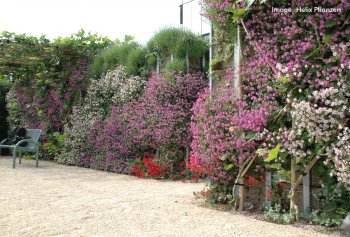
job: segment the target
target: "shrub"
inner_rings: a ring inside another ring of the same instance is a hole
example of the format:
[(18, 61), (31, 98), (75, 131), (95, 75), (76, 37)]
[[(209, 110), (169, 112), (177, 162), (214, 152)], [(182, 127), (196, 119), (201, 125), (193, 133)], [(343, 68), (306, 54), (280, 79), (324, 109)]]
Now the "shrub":
[(231, 196), (234, 179), (238, 171), (238, 168), (243, 164), (245, 160), (252, 157), (259, 144), (258, 133), (262, 131), (267, 125), (267, 114), (266, 109), (262, 107), (258, 109), (249, 108), (247, 104), (243, 101), (238, 100), (235, 94), (228, 90), (219, 90), (221, 91), (209, 93), (208, 90), (202, 94), (193, 107), (194, 114), (192, 118), (191, 129), (193, 136), (193, 140), (191, 146), (193, 153), (192, 165), (202, 166), (206, 169), (210, 171), (211, 188), (211, 192), (214, 202), (228, 202), (227, 195)]
[[(178, 155), (170, 156), (166, 155), (173, 151), (175, 155), (177, 150), (190, 145), (191, 134), (189, 128), (192, 106), (201, 90), (205, 87), (206, 83), (202, 74), (188, 74), (171, 73), (171, 79), (156, 75), (151, 76), (147, 83), (144, 94), (136, 98), (136, 86), (129, 87), (127, 81), (122, 81), (120, 76), (112, 77), (122, 82), (120, 86), (112, 87), (118, 83), (106, 81), (111, 73), (107, 73), (105, 77), (93, 83), (89, 90), (83, 107), (73, 113), (72, 121), (76, 121), (71, 128), (67, 128), (67, 144), (66, 149), (69, 153), (65, 157), (78, 158), (79, 164), (85, 166), (114, 171), (120, 173), (127, 173), (132, 169), (137, 173), (137, 167), (131, 167), (134, 159), (138, 159), (144, 152), (153, 151), (158, 148), (163, 148), (165, 152), (159, 159), (162, 164), (170, 163), (174, 165), (183, 160), (183, 156), (179, 159)], [(158, 166), (152, 164), (145, 166), (156, 171)], [(148, 172), (151, 176), (156, 173)], [(117, 94), (109, 94), (109, 91)], [(130, 77), (129, 82), (134, 80)]]
[(103, 48), (110, 44), (110, 40), (96, 35), (81, 31), (67, 38), (58, 38), (51, 42), (43, 36), (39, 38), (6, 32), (0, 33), (0, 39), (2, 43), (2, 50), (9, 56), (0, 61), (0, 75), (11, 79), (11, 89), (7, 96), (7, 107), (9, 114), (8, 119), (10, 126), (15, 126), (20, 125), (32, 128), (41, 128), (43, 131), (42, 139), (53, 138), (52, 133), (57, 132), (62, 133), (64, 124), (68, 119), (73, 107), (81, 102), (83, 96), (89, 83), (87, 76), (87, 66), (92, 57)]
[(124, 40), (124, 42), (112, 45), (106, 49), (96, 56), (93, 62), (91, 63), (89, 71), (90, 74), (93, 78), (98, 79), (106, 72), (115, 68), (118, 66), (125, 66), (127, 75), (137, 75), (146, 78), (149, 76), (150, 70), (147, 65), (146, 56), (146, 50), (142, 46), (137, 43), (133, 41)]
[(0, 141), (1, 141), (7, 137), (8, 129), (9, 129), (7, 120), (8, 112), (6, 108), (7, 104), (6, 103), (6, 95), (9, 89), (9, 85), (7, 80), (4, 78), (3, 80), (0, 76), (0, 121), (2, 121), (0, 124)]
[(136, 101), (132, 101), (124, 105), (120, 111), (116, 110), (117, 113), (113, 114), (114, 117), (119, 117), (124, 118), (129, 131), (134, 137), (134, 141), (140, 146), (145, 148), (150, 147), (156, 148), (164, 146), (171, 147), (182, 147), (189, 146), (189, 142), (191, 138), (191, 134), (189, 131), (189, 126), (190, 118), (192, 114), (191, 109), (193, 104), (197, 98), (199, 92), (203, 89), (206, 84), (202, 74), (189, 74), (189, 75), (174, 73), (171, 80), (154, 75), (149, 79), (143, 96)]
[[(281, 1), (268, 1), (264, 4), (254, 3), (246, 9), (246, 1), (203, 0), (207, 16), (215, 24), (215, 33), (231, 29), (227, 24), (237, 27), (237, 22), (241, 23), (246, 45), (242, 53), (245, 57), (241, 73), (242, 101), (251, 112), (264, 108), (265, 112), (263, 131), (255, 130), (256, 139), (250, 140), (256, 144), (245, 151), (246, 157), (254, 155), (259, 147), (270, 151), (275, 147), (279, 148), (276, 156), (270, 160), (269, 166), (288, 177), (285, 181), (290, 182), (291, 168), (296, 169), (302, 172), (311, 164), (311, 160), (322, 160), (323, 164), (332, 169), (331, 174), (337, 178), (339, 182), (349, 184), (349, 98), (349, 50), (347, 20), (349, 3), (342, 1), (297, 1), (298, 7), (306, 7), (316, 3), (326, 8), (333, 7), (341, 9), (344, 14), (333, 13), (325, 14), (320, 12), (313, 15), (298, 14), (297, 21), (294, 14), (271, 14), (271, 7), (292, 8), (292, 3)], [(221, 177), (226, 172), (219, 172), (226, 166), (229, 171), (237, 167), (236, 163), (221, 165), (228, 160), (223, 153), (235, 147), (236, 138), (228, 135), (230, 126), (228, 121), (232, 118), (241, 116), (240, 112), (242, 108), (227, 103), (221, 107), (219, 103), (214, 103), (217, 98), (214, 93), (211, 100), (201, 99), (195, 107), (194, 134), (193, 150), (196, 162), (216, 161), (218, 170), (213, 172)], [(212, 178), (213, 192), (222, 198), (226, 190), (230, 188), (230, 178), (224, 175), (221, 182), (217, 182)], [(223, 123), (218, 119), (209, 121), (205, 119), (222, 113), (229, 109)], [(242, 155), (232, 153), (233, 159), (239, 159)], [(231, 131), (237, 131), (233, 125)], [(218, 190), (218, 183), (223, 184)], [(218, 58), (226, 57), (218, 54)], [(241, 130), (236, 135), (241, 136)], [(292, 162), (297, 163), (291, 167)], [(248, 131), (243, 131), (246, 136)]]
[(188, 50), (188, 54), (189, 58), (191, 64), (197, 64), (208, 50), (209, 49), (206, 41), (202, 38), (198, 36), (187, 30), (180, 29), (180, 28), (169, 27), (162, 29), (158, 32), (151, 38), (147, 44), (147, 49), (150, 58), (150, 62), (153, 62), (153, 66), (155, 66), (157, 61), (157, 57), (158, 57), (162, 65), (167, 65), (172, 55), (177, 60), (184, 60), (186, 56), (186, 50)]
[[(74, 164), (77, 163), (82, 165), (89, 166), (94, 160), (95, 155), (105, 157), (106, 153), (100, 154), (93, 146), (108, 149), (116, 149), (109, 142), (114, 141), (106, 139), (118, 133), (117, 130), (111, 131), (112, 127), (109, 125), (109, 121), (103, 121), (109, 116), (111, 106), (119, 106), (133, 99), (141, 94), (146, 82), (139, 77), (129, 77), (127, 76), (125, 67), (117, 67), (116, 69), (108, 72), (99, 80), (93, 80), (88, 90), (82, 106), (74, 107), (73, 112), (70, 118), (70, 124), (67, 124), (65, 128), (64, 153), (58, 157), (58, 162)], [(112, 158), (112, 154), (108, 153), (108, 161), (99, 168), (106, 169), (110, 164), (116, 158)], [(105, 142), (103, 147), (99, 141)], [(120, 126), (119, 121), (116, 126)], [(116, 142), (123, 138), (119, 138)], [(100, 131), (100, 129), (105, 131)]]
[(185, 72), (186, 70), (186, 64), (184, 60), (182, 60), (176, 59), (176, 60), (168, 62), (165, 67), (165, 71), (170, 72), (175, 72), (173, 71), (180, 72)]
[(271, 207), (269, 206), (264, 207), (262, 208), (263, 210), (265, 219), (269, 221), (281, 224), (291, 224), (292, 222), (292, 217), (290, 213), (285, 209), (284, 210), (280, 204), (276, 204), (276, 205)]

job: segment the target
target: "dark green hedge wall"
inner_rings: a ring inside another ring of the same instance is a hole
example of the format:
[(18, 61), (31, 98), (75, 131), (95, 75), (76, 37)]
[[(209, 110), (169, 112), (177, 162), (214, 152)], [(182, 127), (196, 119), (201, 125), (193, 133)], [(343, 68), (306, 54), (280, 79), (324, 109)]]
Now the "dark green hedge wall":
[(0, 82), (0, 141), (7, 137), (8, 129), (8, 125), (7, 120), (8, 112), (6, 108), (6, 93), (8, 92), (9, 88), (7, 85), (2, 85)]

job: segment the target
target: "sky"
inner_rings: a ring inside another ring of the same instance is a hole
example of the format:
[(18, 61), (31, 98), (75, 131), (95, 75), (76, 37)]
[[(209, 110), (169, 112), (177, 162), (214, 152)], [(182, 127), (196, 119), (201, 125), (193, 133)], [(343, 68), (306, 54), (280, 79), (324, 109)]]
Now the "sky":
[[(39, 36), (45, 34), (49, 39), (53, 39), (59, 36), (66, 37), (83, 29), (87, 32), (97, 33), (103, 36), (107, 36), (111, 39), (123, 39), (125, 34), (135, 36), (135, 40), (143, 44), (147, 42), (155, 32), (166, 26), (180, 27), (180, 14), (179, 5), (190, 0), (0, 0), (0, 6), (1, 10), (0, 19), (0, 32), (5, 31), (13, 32), (19, 34), (25, 33), (29, 35)], [(209, 26), (200, 15), (200, 9), (199, 0), (195, 0), (184, 5), (184, 26), (199, 34), (209, 32)]]

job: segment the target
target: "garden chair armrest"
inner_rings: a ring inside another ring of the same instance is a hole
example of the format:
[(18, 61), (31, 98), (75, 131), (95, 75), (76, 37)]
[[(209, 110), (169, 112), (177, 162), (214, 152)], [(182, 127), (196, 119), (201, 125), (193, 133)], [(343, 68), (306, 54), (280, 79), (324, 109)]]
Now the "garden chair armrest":
[(8, 139), (5, 139), (1, 141), (0, 145), (1, 145)]
[(21, 144), (25, 142), (32, 143), (33, 143), (35, 147), (37, 147), (37, 143), (30, 139), (24, 139), (20, 141), (15, 145), (15, 149), (16, 148)]

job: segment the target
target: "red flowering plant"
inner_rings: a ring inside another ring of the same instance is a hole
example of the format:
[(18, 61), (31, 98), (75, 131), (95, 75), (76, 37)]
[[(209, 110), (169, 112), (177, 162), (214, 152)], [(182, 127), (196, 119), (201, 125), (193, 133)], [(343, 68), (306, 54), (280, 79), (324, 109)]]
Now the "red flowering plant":
[(134, 159), (130, 170), (130, 174), (137, 177), (142, 178), (148, 177), (153, 178), (159, 179), (160, 178), (165, 178), (169, 173), (168, 171), (170, 167), (169, 164), (162, 164), (154, 155), (150, 155), (147, 151), (143, 154), (147, 157), (143, 158)]
[(251, 176), (248, 176), (247, 179), (248, 184), (251, 186), (256, 186), (259, 182), (257, 179)]
[(139, 178), (143, 178), (147, 175), (146, 174), (142, 169), (138, 163), (134, 163), (132, 166), (131, 171), (130, 171), (132, 175), (137, 177)]
[(146, 166), (147, 170), (147, 174), (148, 173), (150, 177), (156, 178), (160, 178), (162, 175), (166, 174), (166, 169), (160, 165), (156, 163), (156, 161), (152, 158), (146, 158), (143, 160), (143, 164)]

